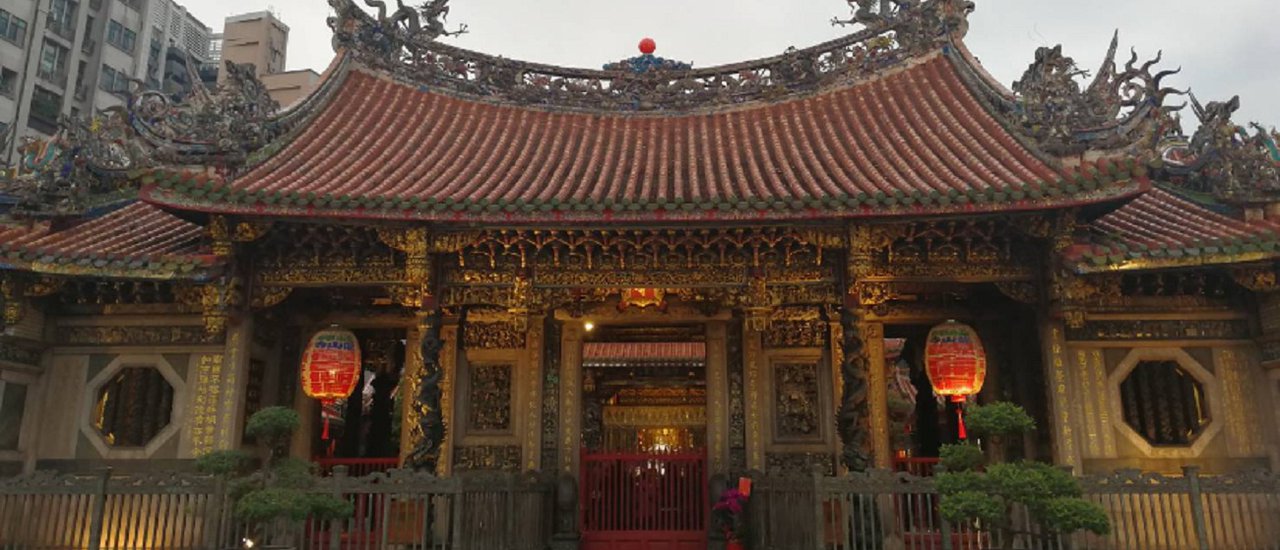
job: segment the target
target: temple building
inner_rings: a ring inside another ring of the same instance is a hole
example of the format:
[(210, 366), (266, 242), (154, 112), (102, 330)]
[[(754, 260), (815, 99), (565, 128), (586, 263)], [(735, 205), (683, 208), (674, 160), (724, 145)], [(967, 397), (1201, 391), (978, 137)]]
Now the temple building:
[[(874, 468), (916, 468), (957, 436), (957, 404), (936, 398), (922, 368), (929, 329), (950, 319), (975, 327), (988, 353), (986, 384), (972, 402), (1012, 401), (1026, 407), (1041, 427), (1011, 452), (1090, 474), (1117, 470), (1233, 472), (1280, 466), (1280, 283), (1280, 154), (1275, 133), (1231, 121), (1239, 100), (1205, 101), (1169, 87), (1159, 61), (1117, 55), (1116, 42), (1087, 81), (1059, 47), (1027, 52), (1030, 68), (1010, 87), (993, 80), (964, 45), (969, 1), (855, 2), (854, 33), (822, 45), (720, 67), (696, 68), (652, 53), (589, 70), (520, 62), (450, 46), (439, 0), (424, 10), (369, 13), (349, 0), (330, 0), (336, 57), (311, 95), (280, 112), (250, 72), (229, 64), (226, 81), (181, 103), (144, 90), (91, 120), (66, 120), (56, 137), (21, 144), (25, 156), (4, 181), (0, 241), (4, 328), (0, 341), (0, 471), (184, 468), (201, 453), (242, 446), (247, 415), (270, 404), (294, 407), (305, 419), (293, 455), (366, 470), (402, 465), (447, 476), (475, 470), (536, 471), (588, 484), (596, 464), (621, 457), (675, 456), (704, 479), (750, 471), (837, 474)], [(323, 408), (300, 389), (300, 359), (312, 334), (335, 325), (358, 335), (364, 363), (358, 388), (342, 406)]]

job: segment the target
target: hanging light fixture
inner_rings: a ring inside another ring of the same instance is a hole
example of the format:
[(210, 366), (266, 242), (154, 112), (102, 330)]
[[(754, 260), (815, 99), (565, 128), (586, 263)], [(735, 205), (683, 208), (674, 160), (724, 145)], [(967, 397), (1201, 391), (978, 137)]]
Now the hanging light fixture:
[[(304, 393), (309, 397), (320, 400), (323, 405), (327, 407), (340, 400), (348, 398), (357, 386), (361, 369), (361, 354), (358, 339), (351, 331), (333, 326), (318, 332), (311, 338), (303, 355), (301, 370), (301, 382)], [(323, 440), (329, 440), (329, 416), (324, 414)]]
[(976, 331), (967, 325), (950, 320), (931, 329), (926, 342), (925, 355), (926, 372), (935, 395), (947, 397), (957, 405), (960, 439), (967, 439), (963, 416), (963, 404), (968, 396), (978, 394), (981, 390), (985, 379), (987, 363), (984, 349)]

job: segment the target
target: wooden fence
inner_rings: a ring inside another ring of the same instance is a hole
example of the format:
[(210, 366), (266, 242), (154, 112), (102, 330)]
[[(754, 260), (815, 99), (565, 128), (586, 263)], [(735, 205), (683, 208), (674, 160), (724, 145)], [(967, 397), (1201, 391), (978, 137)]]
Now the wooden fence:
[(552, 484), (536, 477), (511, 474), (476, 474), (444, 478), (398, 470), (356, 478), (345, 476), (345, 467), (338, 466), (332, 476), (321, 479), (313, 491), (344, 498), (353, 504), (354, 515), (337, 521), (308, 520), (290, 525), (247, 525), (234, 520), (223, 482), (213, 478), (191, 474), (113, 476), (108, 472), (95, 476), (42, 474), (0, 482), (0, 550), (172, 550), (225, 549), (281, 545), (310, 550), (381, 550), (392, 546), (446, 550), (542, 550), (551, 536), (553, 503)]
[[(398, 470), (355, 478), (339, 465), (332, 476), (321, 479), (314, 491), (343, 497), (353, 504), (355, 515), (340, 521), (306, 521), (292, 527), (249, 528), (232, 520), (224, 485), (213, 478), (189, 474), (128, 475), (35, 475), (0, 482), (0, 550), (183, 550), (244, 548), (246, 539), (258, 546), (287, 545), (300, 550), (382, 550), (391, 548), (543, 550), (551, 539), (555, 504), (552, 483), (535, 477), (510, 474), (467, 475), (444, 478)], [(932, 480), (903, 473), (875, 472), (836, 478), (820, 476), (777, 477), (757, 475), (748, 509), (754, 550), (974, 550), (1005, 546), (1033, 550), (1280, 550), (1280, 476), (1262, 473), (1203, 477), (1192, 467), (1181, 476), (1120, 472), (1112, 475), (1080, 478), (1085, 496), (1103, 507), (1112, 519), (1113, 531), (1106, 536), (1080, 535), (1061, 538), (1023, 536), (1013, 541), (1000, 541), (977, 525), (951, 525), (938, 516), (939, 499)]]
[[(1264, 473), (1202, 477), (1195, 468), (1186, 468), (1182, 477), (1124, 471), (1108, 476), (1080, 477), (1084, 497), (1102, 506), (1111, 518), (1112, 530), (1107, 536), (1079, 534), (1068, 537), (1022, 535), (1011, 541), (1002, 541), (979, 525), (951, 525), (938, 514), (939, 497), (932, 480), (903, 473), (873, 472), (836, 478), (820, 476), (774, 477), (756, 475), (749, 511), (752, 528), (750, 547), (756, 550), (974, 550), (1005, 547), (1032, 550), (1280, 550), (1280, 476)], [(1015, 521), (1021, 531), (1036, 531), (1023, 514), (1015, 512)]]

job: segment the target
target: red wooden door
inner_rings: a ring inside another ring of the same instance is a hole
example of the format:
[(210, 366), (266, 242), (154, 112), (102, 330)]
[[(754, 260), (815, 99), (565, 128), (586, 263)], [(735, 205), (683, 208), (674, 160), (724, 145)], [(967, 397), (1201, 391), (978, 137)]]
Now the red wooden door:
[(666, 455), (613, 453), (603, 454), (584, 454), (582, 458), (581, 510), (584, 550), (702, 550), (706, 548), (709, 508), (707, 497), (707, 476), (705, 454), (674, 454)]

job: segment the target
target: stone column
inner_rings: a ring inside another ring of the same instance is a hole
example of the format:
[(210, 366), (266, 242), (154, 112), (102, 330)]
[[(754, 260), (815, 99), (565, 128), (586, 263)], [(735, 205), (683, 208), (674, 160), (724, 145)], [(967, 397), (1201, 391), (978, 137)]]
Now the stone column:
[(729, 435), (728, 408), (729, 390), (728, 386), (727, 327), (723, 321), (715, 321), (707, 324), (706, 331), (706, 351), (707, 431), (706, 435), (709, 454), (711, 474), (725, 474), (728, 470), (728, 451)]
[(525, 353), (524, 392), (523, 411), (519, 414), (523, 416), (522, 453), (522, 468), (527, 471), (539, 471), (541, 466), (541, 441), (543, 373), (543, 351), (545, 327), (545, 318), (539, 315), (529, 316), (525, 342)]
[(1054, 464), (1073, 467), (1076, 473), (1082, 473), (1082, 460), (1076, 440), (1077, 435), (1071, 427), (1078, 421), (1074, 404), (1071, 399), (1070, 377), (1063, 322), (1046, 318), (1041, 321), (1041, 335), (1046, 373), (1047, 394), (1049, 399), (1050, 419), (1049, 428), (1052, 432), (1053, 442)]
[(748, 318), (744, 324), (743, 333), (744, 403), (746, 418), (747, 469), (752, 470), (764, 471), (766, 467), (763, 410), (769, 403), (764, 393), (766, 372), (768, 368), (762, 342), (764, 320)]
[(247, 385), (253, 329), (252, 316), (247, 313), (240, 315), (239, 321), (229, 325), (227, 329), (224, 358), (222, 368), (222, 383), (215, 442), (216, 450), (240, 448), (243, 437), (243, 430), (246, 420), (243, 416)]
[(864, 336), (869, 369), (870, 391), (870, 425), (872, 433), (873, 465), (877, 468), (887, 469), (892, 467), (892, 453), (888, 413), (888, 383), (884, 345), (884, 325), (878, 322), (863, 322), (862, 332)]
[(582, 404), (582, 352), (584, 333), (581, 323), (569, 320), (563, 328), (561, 340), (560, 413), (560, 468), (562, 473), (576, 478), (578, 474), (581, 446)]
[[(401, 447), (400, 452), (401, 463), (407, 465), (409, 457), (423, 435), (417, 429), (422, 410), (415, 397), (419, 395), (419, 384), (423, 363), (421, 345), (423, 324), (419, 322), (407, 332), (405, 363), (401, 379), (402, 407)], [(457, 372), (457, 340), (458, 328), (455, 320), (444, 323), (440, 331), (441, 348), (439, 354), (440, 367), (443, 372), (439, 385), (441, 414), (445, 429), (436, 470), (437, 475), (446, 476), (451, 472), (454, 439), (453, 412), (453, 394)]]

